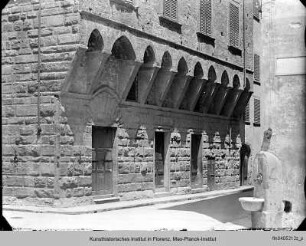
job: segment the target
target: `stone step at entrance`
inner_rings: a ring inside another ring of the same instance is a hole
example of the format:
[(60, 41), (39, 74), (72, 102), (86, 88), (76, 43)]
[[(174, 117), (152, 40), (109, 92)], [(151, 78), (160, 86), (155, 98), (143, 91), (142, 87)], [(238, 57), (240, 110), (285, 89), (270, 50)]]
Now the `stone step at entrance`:
[(163, 188), (156, 188), (155, 191), (154, 198), (159, 198), (169, 196), (171, 195), (171, 193), (165, 190), (167, 189)]
[(191, 194), (200, 193), (207, 192), (208, 190), (207, 186), (206, 188), (202, 187), (204, 188), (192, 188), (191, 190)]
[(113, 202), (117, 202), (120, 201), (120, 198), (113, 195), (98, 195), (94, 196), (94, 202), (97, 204), (101, 204)]

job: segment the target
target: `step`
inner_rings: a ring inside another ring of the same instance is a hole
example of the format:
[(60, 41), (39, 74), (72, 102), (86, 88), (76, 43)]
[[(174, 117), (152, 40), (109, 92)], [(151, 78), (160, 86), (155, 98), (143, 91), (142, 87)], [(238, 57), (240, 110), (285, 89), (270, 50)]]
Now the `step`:
[(120, 198), (118, 197), (116, 197), (112, 195), (98, 195), (100, 196), (95, 196), (94, 198), (94, 202), (97, 204), (102, 204), (107, 203), (116, 202), (120, 201)]
[(173, 195), (169, 192), (157, 192), (154, 194), (154, 198), (158, 198), (170, 196)]

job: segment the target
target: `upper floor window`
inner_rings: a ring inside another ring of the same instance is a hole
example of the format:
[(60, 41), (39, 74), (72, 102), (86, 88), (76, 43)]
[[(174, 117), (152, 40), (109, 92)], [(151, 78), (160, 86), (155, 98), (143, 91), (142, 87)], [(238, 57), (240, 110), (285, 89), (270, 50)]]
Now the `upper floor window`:
[(243, 114), (244, 118), (243, 116), (245, 124), (250, 124), (250, 102), (248, 102), (245, 108), (244, 115)]
[(212, 32), (211, 23), (212, 25), (212, 5), (211, 0), (200, 0), (200, 32), (208, 36), (211, 36)]
[(259, 0), (253, 0), (253, 17), (258, 21), (260, 20), (259, 15), (260, 9), (260, 5)]
[(239, 48), (239, 7), (232, 3), (230, 3), (229, 10), (229, 45), (233, 47)]
[(163, 7), (163, 13), (164, 17), (169, 18), (172, 20), (177, 20), (177, 0), (164, 0)]
[(256, 98), (254, 98), (254, 123), (252, 123), (256, 126), (260, 126), (260, 119), (261, 121), (260, 116), (260, 99)]
[(254, 82), (256, 83), (260, 83), (260, 56), (256, 54), (254, 54)]

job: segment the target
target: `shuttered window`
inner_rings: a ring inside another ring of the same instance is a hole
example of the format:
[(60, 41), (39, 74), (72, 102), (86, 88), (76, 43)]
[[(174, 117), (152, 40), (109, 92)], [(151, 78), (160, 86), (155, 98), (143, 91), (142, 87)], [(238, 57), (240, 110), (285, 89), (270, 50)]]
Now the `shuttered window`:
[(260, 83), (260, 56), (256, 54), (254, 54), (254, 81), (258, 83)]
[(229, 40), (230, 46), (237, 47), (238, 49), (239, 45), (239, 7), (231, 3), (230, 2), (229, 11)]
[(259, 21), (259, 11), (260, 5), (259, 0), (253, 0), (253, 15), (255, 19)]
[(212, 13), (212, 5), (211, 0), (200, 0), (200, 32), (208, 36), (211, 36), (212, 30), (211, 31)]
[(171, 18), (169, 19), (176, 20), (177, 18), (177, 0), (164, 0), (163, 13), (164, 17)]
[(256, 98), (254, 98), (254, 125), (255, 125), (259, 126), (260, 124), (260, 100)]
[(249, 101), (245, 108), (244, 115), (244, 122), (246, 123), (250, 123), (250, 106)]

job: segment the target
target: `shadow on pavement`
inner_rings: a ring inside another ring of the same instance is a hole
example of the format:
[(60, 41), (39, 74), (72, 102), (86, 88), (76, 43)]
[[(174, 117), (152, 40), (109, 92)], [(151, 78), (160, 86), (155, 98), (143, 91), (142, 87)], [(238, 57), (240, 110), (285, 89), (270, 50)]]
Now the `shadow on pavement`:
[(253, 196), (253, 191), (247, 191), (241, 193), (228, 195), (200, 201), (194, 202), (190, 201), (190, 203), (164, 208), (163, 209), (167, 210), (171, 210), (190, 211), (206, 215), (224, 223), (229, 222), (246, 227), (249, 227), (251, 222), (251, 213), (246, 211), (242, 208), (238, 199), (240, 197), (249, 197)]

